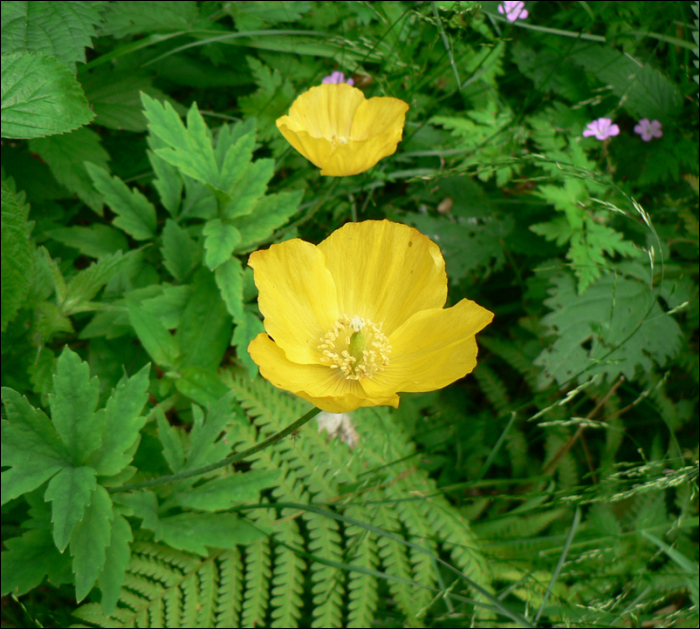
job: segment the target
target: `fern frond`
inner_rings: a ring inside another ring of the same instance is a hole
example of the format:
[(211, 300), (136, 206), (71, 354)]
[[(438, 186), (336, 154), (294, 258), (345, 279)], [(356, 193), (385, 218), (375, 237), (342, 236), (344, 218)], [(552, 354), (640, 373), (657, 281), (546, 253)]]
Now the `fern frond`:
[(219, 572), (218, 597), (216, 601), (216, 627), (238, 627), (241, 607), (243, 576), (243, 567), (240, 553), (237, 548), (220, 554), (218, 562)]
[(268, 540), (263, 538), (246, 547), (246, 582), (245, 599), (243, 603), (243, 610), (240, 627), (252, 627), (263, 626), (266, 614), (269, 597), (268, 587), (271, 574), (271, 567), (270, 546)]
[[(289, 628), (298, 626), (297, 622), (300, 616), (303, 603), (301, 596), (303, 591), (304, 575), (306, 568), (306, 563), (298, 554), (286, 546), (276, 545), (274, 556), (274, 569), (271, 594), (272, 620), (271, 627)], [(286, 518), (297, 514), (286, 508), (282, 513), (282, 518), (276, 522), (277, 531), (274, 536), (276, 540), (293, 547), (304, 547), (304, 541), (295, 520)]]
[[(377, 579), (373, 575), (355, 571), (348, 573), (348, 590), (349, 598), (347, 627), (352, 628), (365, 628), (371, 626), (378, 602), (377, 585)], [(378, 570), (378, 559), (376, 537), (370, 534), (367, 530), (350, 525), (346, 530), (347, 542), (347, 563), (371, 570)], [(358, 506), (350, 506), (346, 511), (346, 515), (354, 519), (365, 521), (369, 520), (369, 514), (365, 508)]]

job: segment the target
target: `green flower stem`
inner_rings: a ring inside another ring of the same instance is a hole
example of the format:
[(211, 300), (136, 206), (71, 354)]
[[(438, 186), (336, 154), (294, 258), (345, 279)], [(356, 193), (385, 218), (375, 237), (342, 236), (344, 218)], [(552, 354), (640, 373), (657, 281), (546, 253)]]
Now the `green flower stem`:
[(192, 470), (186, 471), (149, 480), (117, 487), (107, 488), (108, 493), (117, 493), (136, 490), (196, 476), (236, 463), (278, 442), (294, 432), (321, 412), (321, 409), (313, 408), (293, 423), (256, 445), (242, 452), (234, 454), (218, 462)]

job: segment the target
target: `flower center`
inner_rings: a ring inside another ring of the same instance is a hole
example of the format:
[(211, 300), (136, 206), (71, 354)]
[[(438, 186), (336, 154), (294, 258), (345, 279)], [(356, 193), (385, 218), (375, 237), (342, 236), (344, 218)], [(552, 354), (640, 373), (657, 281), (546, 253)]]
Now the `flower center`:
[(333, 152), (339, 145), (343, 144), (347, 144), (350, 140), (344, 136), (339, 136), (334, 134), (331, 139), (332, 148)]
[(343, 314), (328, 332), (324, 335), (318, 348), (322, 354), (321, 361), (334, 369), (339, 369), (345, 378), (356, 380), (372, 378), (374, 374), (382, 371), (389, 363), (389, 356), (391, 349), (388, 339), (381, 331), (381, 327), (366, 319), (356, 316), (351, 318)]

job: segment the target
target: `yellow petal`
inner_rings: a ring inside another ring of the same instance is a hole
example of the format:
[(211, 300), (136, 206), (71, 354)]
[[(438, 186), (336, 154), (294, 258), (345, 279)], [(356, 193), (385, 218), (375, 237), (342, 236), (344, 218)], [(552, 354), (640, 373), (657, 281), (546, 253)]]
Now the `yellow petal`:
[(399, 99), (388, 97), (377, 97), (366, 100), (361, 90), (344, 83), (340, 84), (324, 84), (312, 88), (297, 98), (290, 109), (289, 115), (280, 117), (276, 122), (277, 127), (294, 148), (321, 169), (321, 174), (329, 176), (349, 176), (366, 171), (383, 158), (394, 153), (401, 139), (408, 105)]
[(338, 308), (340, 313), (369, 319), (377, 325), (382, 324), (382, 332), (389, 336), (410, 317), (419, 311), (443, 306), (447, 296), (447, 279), (444, 260), (438, 246), (415, 229), (405, 225), (383, 220), (346, 224), (317, 246), (325, 255), (325, 264), (332, 276), (338, 293)]
[(380, 396), (399, 391), (412, 392), (422, 392), (440, 389), (471, 372), (476, 365), (477, 347), (474, 335), (491, 322), (494, 314), (472, 301), (464, 299), (451, 308), (425, 310), (414, 315), (390, 336), (392, 351), (390, 363), (387, 368), (372, 379), (363, 380), (362, 385), (368, 395)]
[(289, 391), (307, 400), (322, 410), (335, 413), (348, 412), (363, 406), (390, 405), (397, 407), (399, 400), (396, 394), (383, 395), (378, 398), (368, 397), (358, 381), (345, 379), (338, 371), (326, 366), (311, 364), (300, 364), (290, 361), (283, 350), (264, 333), (260, 333), (248, 346), (248, 350), (255, 363), (259, 366), (261, 374), (276, 387)]
[(258, 303), (265, 320), (265, 328), (290, 360), (301, 363), (318, 363), (320, 358), (318, 347), (320, 340), (336, 321), (340, 315), (337, 308), (336, 287), (330, 273), (325, 267), (323, 253), (312, 244), (298, 239), (293, 239), (251, 254), (248, 264), (254, 268), (254, 279), (259, 291)]

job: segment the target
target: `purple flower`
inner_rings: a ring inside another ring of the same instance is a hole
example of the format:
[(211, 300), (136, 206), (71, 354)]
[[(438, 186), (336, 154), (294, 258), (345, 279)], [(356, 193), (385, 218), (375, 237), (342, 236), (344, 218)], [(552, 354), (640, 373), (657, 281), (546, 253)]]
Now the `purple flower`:
[(594, 136), (599, 140), (604, 140), (609, 137), (618, 135), (620, 131), (618, 125), (612, 124), (612, 120), (608, 118), (600, 118), (587, 125), (587, 129), (583, 133), (584, 137)]
[(663, 134), (661, 130), (662, 124), (657, 120), (649, 121), (649, 119), (644, 118), (634, 127), (634, 131), (642, 137), (643, 141), (648, 142), (652, 140), (652, 138), (660, 138)]
[(325, 77), (322, 81), (322, 83), (332, 83), (337, 84), (342, 83), (346, 83), (352, 86), (354, 82), (352, 78), (348, 78), (346, 82), (344, 73), (340, 71), (335, 71), (330, 75)]
[(506, 17), (509, 21), (514, 22), (518, 19), (524, 19), (528, 17), (529, 13), (524, 7), (524, 1), (506, 1), (498, 5), (498, 12), (506, 15)]

